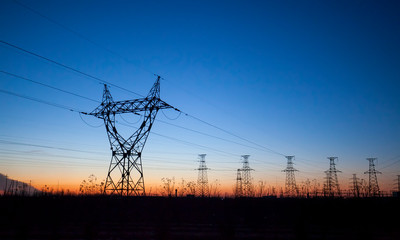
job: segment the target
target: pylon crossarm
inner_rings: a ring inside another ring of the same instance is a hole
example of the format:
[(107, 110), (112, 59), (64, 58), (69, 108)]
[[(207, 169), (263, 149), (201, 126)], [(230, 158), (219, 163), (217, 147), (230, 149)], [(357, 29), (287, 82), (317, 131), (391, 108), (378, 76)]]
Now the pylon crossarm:
[(173, 107), (159, 98), (152, 99), (147, 98), (143, 98), (139, 99), (122, 101), (110, 102), (105, 104), (103, 103), (90, 113), (86, 115), (91, 115), (101, 119), (103, 119), (110, 113), (114, 114), (133, 113), (143, 112), (148, 110), (152, 108), (158, 110), (163, 109), (167, 109), (172, 108), (179, 111), (179, 110)]

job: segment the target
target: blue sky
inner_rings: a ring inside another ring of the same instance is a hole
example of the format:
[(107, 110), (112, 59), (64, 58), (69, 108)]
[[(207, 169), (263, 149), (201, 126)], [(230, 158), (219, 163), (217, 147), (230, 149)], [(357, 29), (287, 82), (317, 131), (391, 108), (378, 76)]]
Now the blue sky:
[[(0, 32), (1, 40), (11, 43), (138, 93), (145, 95), (155, 81), (154, 72), (165, 78), (161, 84), (161, 96), (168, 103), (192, 115), (285, 155), (295, 155), (298, 181), (316, 178), (322, 185), (323, 171), (329, 168), (328, 156), (339, 156), (338, 168), (344, 172), (338, 176), (345, 188), (353, 172), (366, 179), (363, 172), (369, 169), (365, 157), (378, 157), (377, 168), (384, 167), (382, 178), (388, 190), (399, 172), (400, 120), (399, 74), (400, 32), (399, 2), (393, 1), (171, 1), (36, 1), (18, 0), (49, 19), (44, 18), (13, 1), (2, 1), (0, 11)], [(1, 130), (0, 163), (2, 172), (18, 179), (51, 184), (77, 184), (92, 173), (102, 179), (106, 174), (110, 158), (108, 142), (104, 127), (94, 128), (87, 126), (76, 113), (2, 93)], [(210, 180), (219, 179), (224, 188), (230, 188), (235, 178), (235, 170), (241, 166), (240, 155), (249, 153), (255, 181), (264, 180), (273, 185), (284, 183), (285, 158), (279, 155), (204, 136), (157, 121), (143, 153), (145, 181), (157, 185), (163, 176), (196, 180), (197, 154), (206, 152)], [(101, 101), (102, 84), (1, 44), (0, 69)], [(18, 79), (0, 73), (0, 89), (17, 93), (86, 111), (94, 109), (98, 104)], [(247, 145), (251, 144), (182, 115), (176, 121), (177, 113), (170, 110), (159, 114), (157, 119)], [(116, 101), (139, 97), (111, 86), (111, 93)], [(24, 143), (98, 152), (94, 154), (20, 145)], [(204, 149), (165, 138), (156, 133), (208, 147)], [(102, 121), (83, 116), (84, 120), (90, 124), (100, 126)], [(128, 116), (124, 119), (132, 123), (138, 120)], [(129, 135), (129, 128), (121, 127), (125, 133)], [(56, 24), (52, 21), (71, 29), (74, 33)]]

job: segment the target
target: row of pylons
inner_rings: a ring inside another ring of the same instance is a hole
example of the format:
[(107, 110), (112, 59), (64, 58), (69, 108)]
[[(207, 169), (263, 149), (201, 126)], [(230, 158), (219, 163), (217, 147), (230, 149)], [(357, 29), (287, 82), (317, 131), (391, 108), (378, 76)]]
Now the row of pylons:
[[(338, 180), (337, 173), (342, 171), (337, 170), (335, 160), (337, 160), (337, 157), (327, 157), (330, 161), (330, 168), (325, 172), (326, 176), (323, 191), (323, 196), (334, 197), (341, 197), (342, 195), (339, 184)], [(378, 183), (377, 174), (382, 174), (375, 169), (375, 163), (374, 163), (377, 158), (366, 158), (369, 162), (369, 170), (363, 173), (368, 175), (369, 177), (367, 189), (365, 196), (372, 197), (376, 197), (380, 196), (380, 191)], [(351, 186), (350, 191), (354, 197), (361, 197), (361, 183), (359, 179), (355, 174), (353, 174)]]
[[(375, 162), (377, 158), (366, 158), (369, 162), (369, 170), (365, 172), (369, 177), (366, 191), (361, 191), (362, 186), (365, 185), (354, 173), (353, 175), (350, 189), (350, 193), (355, 197), (376, 197), (380, 196), (380, 191), (378, 183), (377, 174), (382, 174), (375, 169)], [(235, 197), (254, 197), (255, 193), (250, 172), (255, 169), (250, 168), (249, 161), (249, 155), (242, 155), (241, 160), (243, 164), (242, 168), (237, 169), (236, 178), (236, 183), (234, 189), (234, 193)], [(337, 174), (342, 171), (336, 169), (336, 165), (337, 157), (328, 157), (330, 164), (329, 169), (323, 172), (326, 174), (322, 192), (323, 197), (341, 197), (342, 193), (340, 187)], [(282, 171), (286, 173), (285, 189), (284, 194), (285, 197), (295, 197), (299, 196), (299, 189), (297, 186), (295, 178), (295, 172), (298, 171), (293, 165), (294, 156), (285, 156), (287, 160), (287, 167)], [(198, 170), (198, 179), (197, 183), (198, 187), (198, 196), (202, 197), (209, 196), (208, 180), (207, 175), (207, 170), (209, 170), (206, 165), (205, 158), (206, 154), (199, 154), (199, 160), (200, 164)], [(398, 190), (400, 193), (400, 175), (398, 175)]]
[[(342, 171), (336, 169), (336, 165), (337, 157), (328, 157), (330, 165), (329, 169), (323, 172), (326, 174), (322, 192), (323, 196), (328, 197), (342, 197), (342, 192), (339, 183), (337, 173), (340, 173)], [(363, 173), (369, 176), (366, 194), (364, 194), (364, 197), (376, 197), (380, 196), (380, 192), (377, 175), (382, 173), (375, 169), (375, 163), (374, 163), (377, 158), (366, 158), (369, 162), (369, 170)], [(298, 170), (293, 167), (293, 162), (294, 156), (286, 156), (287, 160), (287, 168), (283, 170), (286, 174), (285, 189), (285, 195), (288, 197), (295, 197), (299, 195), (299, 190), (296, 184), (294, 172)], [(361, 197), (361, 186), (362, 184), (355, 174), (353, 174), (351, 186), (350, 191), (354, 197)]]

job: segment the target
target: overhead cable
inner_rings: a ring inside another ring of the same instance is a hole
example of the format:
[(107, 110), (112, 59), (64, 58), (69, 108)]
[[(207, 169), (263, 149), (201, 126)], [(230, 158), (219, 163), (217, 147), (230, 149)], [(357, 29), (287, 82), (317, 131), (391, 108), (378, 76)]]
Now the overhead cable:
[(36, 98), (20, 94), (12, 92), (6, 90), (0, 89), (0, 92), (3, 93), (15, 96), (22, 98), (28, 99), (29, 100), (34, 101), (45, 104), (56, 107), (78, 113), (83, 112), (81, 111), (76, 109), (63, 105), (50, 102)]
[(6, 71), (0, 70), (1, 73), (6, 74), (13, 77), (23, 80), (31, 82), (49, 88), (62, 92), (76, 96), (84, 99), (92, 101), (97, 103), (101, 103), (100, 101), (89, 98), (75, 93), (58, 88), (53, 86), (36, 81), (25, 77), (23, 77), (19, 75), (14, 74)]
[(7, 42), (2, 40), (0, 40), (0, 44), (1, 43), (8, 46), (28, 54), (39, 58), (47, 61), (64, 68), (80, 74), (87, 77), (95, 80), (100, 83), (109, 85), (134, 94), (142, 97), (146, 97), (144, 95), (134, 92), (128, 89), (124, 88), (105, 80), (101, 79), (90, 74), (88, 74), (82, 71), (66, 65), (62, 63), (56, 61), (33, 52), (28, 50), (24, 49), (23, 48)]

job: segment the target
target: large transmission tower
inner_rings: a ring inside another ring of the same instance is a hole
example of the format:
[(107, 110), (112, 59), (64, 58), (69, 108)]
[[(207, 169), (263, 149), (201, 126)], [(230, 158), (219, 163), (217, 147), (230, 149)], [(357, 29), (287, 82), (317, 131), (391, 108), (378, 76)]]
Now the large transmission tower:
[[(104, 87), (102, 103), (95, 110), (88, 114), (103, 120), (105, 125), (111, 148), (112, 154), (111, 160), (105, 184), (104, 191), (105, 194), (115, 194), (129, 196), (145, 196), (145, 189), (142, 162), (141, 158), (143, 149), (157, 114), (158, 110), (172, 108), (178, 111), (178, 109), (174, 108), (160, 99), (160, 76), (158, 76), (147, 97), (133, 100), (119, 101), (114, 101), (106, 84)], [(138, 115), (143, 115), (143, 120), (138, 128), (130, 137), (126, 139), (117, 131), (115, 118), (117, 114), (132, 113)]]
[(243, 192), (242, 177), (241, 173), (242, 169), (237, 169), (236, 188), (235, 186), (235, 197), (241, 197), (243, 196)]
[(330, 197), (341, 196), (341, 192), (339, 186), (338, 178), (337, 177), (337, 173), (342, 171), (337, 170), (336, 167), (335, 160), (339, 158), (336, 157), (328, 157), (328, 158), (330, 161), (330, 167), (326, 172), (325, 170), (326, 176), (326, 182), (324, 186), (324, 195)]
[(250, 155), (242, 155), (241, 157), (243, 162), (243, 166), (241, 170), (242, 188), (242, 192), (243, 196), (248, 197), (252, 197), (254, 196), (254, 192), (253, 187), (252, 180), (251, 176), (250, 171), (255, 170), (250, 168), (248, 159)]
[(380, 174), (382, 173), (376, 170), (375, 171), (375, 166), (374, 161), (378, 158), (367, 158), (367, 159), (369, 162), (369, 170), (363, 173), (365, 174), (369, 173), (368, 192), (368, 196), (373, 197), (379, 196), (380, 194), (379, 186), (378, 184), (377, 175), (375, 174)]
[(209, 196), (209, 187), (208, 183), (207, 170), (209, 170), (206, 165), (205, 158), (206, 154), (199, 154), (199, 161), (198, 176), (197, 184), (198, 186), (198, 195), (201, 197), (205, 197)]
[(359, 178), (357, 178), (356, 174), (353, 174), (353, 178), (352, 176), (351, 181), (352, 179), (351, 184), (350, 190), (353, 196), (354, 197), (358, 197), (356, 198), (360, 197), (360, 182)]
[(291, 197), (297, 196), (298, 192), (295, 179), (295, 171), (299, 171), (293, 167), (293, 162), (294, 156), (285, 156), (287, 159), (287, 168), (281, 171), (286, 172), (285, 191), (286, 196)]

